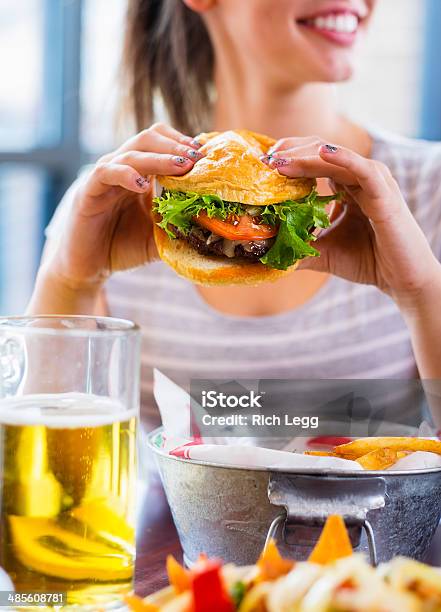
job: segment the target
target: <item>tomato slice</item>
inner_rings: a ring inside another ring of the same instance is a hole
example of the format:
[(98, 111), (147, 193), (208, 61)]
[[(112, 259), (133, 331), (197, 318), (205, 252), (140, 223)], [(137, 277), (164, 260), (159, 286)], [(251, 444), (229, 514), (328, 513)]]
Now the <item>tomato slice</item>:
[(244, 215), (240, 216), (232, 215), (228, 216), (226, 220), (222, 220), (214, 217), (210, 218), (205, 211), (201, 211), (198, 216), (193, 218), (198, 224), (216, 234), (230, 240), (264, 240), (276, 236), (278, 232), (278, 227), (256, 223), (251, 215)]

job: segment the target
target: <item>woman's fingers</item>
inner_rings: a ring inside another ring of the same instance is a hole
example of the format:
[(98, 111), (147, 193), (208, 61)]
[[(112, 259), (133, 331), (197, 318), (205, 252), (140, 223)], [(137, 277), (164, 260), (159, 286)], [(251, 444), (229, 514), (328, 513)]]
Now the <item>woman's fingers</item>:
[(311, 136), (309, 137), (292, 137), (284, 138), (279, 140), (271, 147), (269, 149), (267, 153), (270, 154), (277, 152), (283, 151), (294, 148), (304, 146), (309, 146), (314, 144), (318, 145), (322, 143), (318, 136)]
[(370, 246), (371, 236), (371, 227), (369, 221), (354, 201), (343, 204), (336, 203), (331, 214), (331, 226), (321, 231), (313, 245), (320, 253), (320, 257), (308, 257), (301, 261), (299, 267), (301, 269), (310, 269), (339, 275), (345, 278), (350, 278), (350, 272), (353, 268), (354, 262), (358, 261), (358, 256), (360, 249), (364, 250)]
[(189, 136), (183, 134), (169, 125), (162, 123), (155, 123), (149, 129), (152, 131), (156, 131), (157, 133), (176, 141), (183, 145), (192, 147), (194, 149), (200, 148), (201, 144), (195, 139)]
[(185, 173), (191, 169), (193, 162), (187, 158), (180, 156), (175, 156), (162, 154), (144, 153), (137, 151), (130, 151), (121, 154), (110, 161), (102, 161), (97, 164), (87, 179), (85, 186), (89, 195), (93, 197), (98, 197), (107, 191), (109, 187), (120, 187), (132, 192), (141, 194), (148, 192), (150, 185), (147, 175), (167, 174), (180, 175)]
[(317, 153), (313, 155), (297, 156), (296, 149), (291, 152), (286, 152), (283, 157), (279, 155), (269, 158), (269, 160), (261, 159), (271, 167), (278, 170), (283, 175), (295, 178), (329, 178), (333, 179), (337, 182), (347, 185), (355, 185), (356, 181), (353, 175), (345, 169), (335, 166), (323, 160)]
[(130, 166), (116, 163), (99, 163), (86, 180), (85, 187), (89, 196), (96, 197), (101, 195), (111, 187), (119, 187), (138, 194), (146, 193), (150, 187), (150, 180), (141, 175), (136, 169)]
[(356, 178), (358, 183), (368, 196), (372, 198), (379, 199), (383, 197), (388, 186), (386, 180), (387, 173), (389, 172), (386, 166), (375, 161), (365, 158), (358, 154), (348, 149), (331, 145), (322, 145), (319, 149), (319, 156), (328, 163), (348, 171), (352, 176)]
[(380, 224), (393, 222), (395, 216), (403, 212), (410, 213), (403, 199), (399, 188), (389, 169), (380, 162), (366, 158), (346, 148), (329, 145), (322, 145), (319, 150), (319, 154), (324, 161), (351, 174), (356, 178), (359, 188), (355, 190), (349, 185), (343, 181), (338, 181), (349, 187), (348, 191), (360, 206), (363, 212), (373, 223)]
[(187, 157), (195, 161), (199, 160), (204, 155), (184, 140), (189, 137), (184, 137), (179, 141), (150, 128), (141, 132), (126, 142), (116, 153), (123, 153), (128, 151), (135, 150), (146, 152), (162, 153), (171, 155)]
[(194, 163), (191, 159), (183, 156), (178, 156), (167, 154), (160, 154), (149, 152), (143, 152), (132, 150), (123, 153), (114, 158), (111, 162), (130, 166), (136, 170), (142, 175), (181, 175), (186, 173), (193, 167)]
[(272, 158), (277, 159), (282, 158), (288, 158), (299, 157), (297, 158), (317, 156), (319, 148), (322, 143), (315, 140), (308, 142), (308, 139), (302, 139), (298, 144), (288, 148), (284, 148), (277, 150), (273, 152), (269, 152), (264, 158)]
[(139, 141), (139, 145), (134, 148), (147, 152), (166, 153), (173, 155), (187, 157), (192, 160), (196, 161), (202, 158), (203, 154), (194, 148), (167, 137), (157, 133), (156, 135), (147, 137), (140, 137)]

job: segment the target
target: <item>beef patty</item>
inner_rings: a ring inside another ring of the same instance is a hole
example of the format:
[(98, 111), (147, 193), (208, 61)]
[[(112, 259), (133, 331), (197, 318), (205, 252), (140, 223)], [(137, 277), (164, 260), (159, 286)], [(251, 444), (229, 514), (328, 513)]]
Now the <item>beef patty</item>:
[(196, 251), (202, 255), (216, 255), (220, 256), (244, 258), (251, 262), (258, 262), (261, 257), (270, 249), (276, 239), (274, 238), (258, 241), (231, 241), (215, 234), (206, 229), (196, 225), (193, 226), (188, 234), (185, 234), (175, 226), (170, 223), (169, 228), (178, 239), (184, 240), (193, 247)]

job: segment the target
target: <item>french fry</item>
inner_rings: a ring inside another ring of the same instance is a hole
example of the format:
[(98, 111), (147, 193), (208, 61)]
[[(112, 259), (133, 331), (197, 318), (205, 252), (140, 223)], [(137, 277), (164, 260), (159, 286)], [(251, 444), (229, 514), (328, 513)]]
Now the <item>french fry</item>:
[(353, 551), (349, 536), (343, 518), (339, 515), (330, 515), (327, 519), (319, 538), (315, 546), (308, 559), (309, 562), (325, 565), (338, 559), (352, 555)]
[(384, 470), (394, 464), (398, 459), (398, 452), (389, 448), (382, 448), (369, 452), (355, 460), (366, 470)]
[(312, 450), (310, 451), (304, 451), (305, 456), (306, 455), (313, 456), (332, 457), (336, 457), (336, 454), (332, 451), (316, 451)]
[(375, 450), (387, 448), (397, 451), (408, 451), (412, 452), (419, 451), (423, 451), (435, 453), (441, 455), (441, 441), (421, 438), (405, 437), (373, 437), (371, 438), (363, 438), (355, 440), (349, 443), (334, 447), (334, 451), (337, 456), (349, 459), (357, 459)]

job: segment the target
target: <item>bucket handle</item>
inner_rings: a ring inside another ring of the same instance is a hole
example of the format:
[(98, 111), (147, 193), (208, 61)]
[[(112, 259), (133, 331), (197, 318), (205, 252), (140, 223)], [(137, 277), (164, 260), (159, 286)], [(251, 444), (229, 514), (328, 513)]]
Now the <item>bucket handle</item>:
[(340, 514), (349, 526), (358, 526), (366, 532), (371, 564), (375, 566), (378, 562), (374, 531), (372, 525), (366, 516), (369, 511), (379, 509), (385, 506), (386, 500), (386, 483), (384, 477), (358, 477), (351, 476), (305, 475), (272, 472), (269, 477), (268, 496), (270, 503), (283, 508), (272, 521), (266, 538), (265, 547), (276, 534), (279, 527), (283, 524), (284, 530), (287, 524), (296, 525), (311, 525), (324, 524), (328, 516), (332, 514)]
[[(375, 539), (373, 528), (370, 522), (366, 518), (360, 526), (365, 529), (368, 544), (370, 561), (371, 565), (375, 567), (378, 565), (378, 560)], [(275, 517), (270, 525), (265, 541), (264, 550), (266, 550), (271, 539), (276, 539), (277, 531), (282, 524), (285, 525), (287, 521), (287, 514), (285, 510)]]

